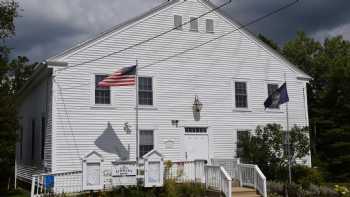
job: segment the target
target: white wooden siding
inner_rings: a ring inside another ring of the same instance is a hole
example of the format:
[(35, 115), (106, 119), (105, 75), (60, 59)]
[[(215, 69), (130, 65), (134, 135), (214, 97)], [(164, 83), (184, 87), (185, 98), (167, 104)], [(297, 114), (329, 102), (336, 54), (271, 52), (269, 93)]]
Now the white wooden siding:
[[(23, 128), (23, 142), (22, 149), (23, 153), (22, 160), (20, 158), (20, 145), (21, 144), (17, 143), (16, 155), (17, 169), (17, 174), (19, 178), (26, 179), (30, 179), (32, 174), (42, 172), (44, 171), (43, 164), (41, 157), (41, 139), (42, 133), (41, 122), (41, 118), (45, 117), (47, 121), (46, 126), (46, 132), (44, 150), (44, 158), (47, 164), (47, 170), (50, 171), (52, 165), (51, 158), (51, 148), (52, 150), (51, 141), (52, 143), (51, 135), (52, 131), (51, 124), (51, 113), (50, 115), (51, 107), (51, 80), (46, 78), (45, 75), (47, 75), (47, 69), (42, 74), (36, 77), (42, 79), (32, 86), (28, 92), (18, 109), (20, 119), (20, 123)], [(35, 132), (34, 159), (31, 158), (32, 144), (32, 120), (35, 120)]]
[[(142, 70), (143, 66), (151, 64), (214, 38), (236, 28), (217, 14), (213, 13), (199, 20), (199, 32), (189, 32), (189, 24), (183, 27), (182, 31), (177, 30), (147, 43), (121, 53), (55, 73), (54, 88), (54, 115), (55, 119), (54, 150), (54, 168), (56, 172), (81, 169), (81, 157), (90, 151), (95, 150), (104, 156), (106, 166), (111, 161), (119, 159), (117, 155), (109, 153), (96, 146), (95, 142), (111, 124), (112, 132), (107, 133), (109, 137), (113, 137), (113, 131), (125, 148), (130, 147), (130, 157), (135, 160), (135, 87), (126, 87), (112, 88), (111, 93), (113, 98), (111, 106), (96, 107), (90, 103), (93, 96), (91, 77), (93, 73), (110, 73), (122, 67), (135, 64), (135, 60), (139, 61), (140, 75), (154, 77), (155, 83), (155, 107), (140, 110), (140, 124), (139, 129), (152, 129), (156, 131), (156, 146), (166, 159), (181, 160), (185, 159), (184, 150), (184, 126), (198, 126), (205, 125), (209, 127), (210, 158), (220, 158), (235, 157), (235, 142), (237, 130), (246, 129), (254, 130), (256, 126), (274, 122), (286, 126), (286, 117), (284, 105), (280, 112), (268, 112), (264, 110), (263, 102), (266, 98), (265, 85), (269, 80), (273, 80), (283, 82), (285, 73), (290, 97), (289, 109), (291, 125), (296, 124), (303, 126), (308, 124), (303, 97), (303, 90), (306, 82), (297, 80), (297, 73), (290, 68), (286, 62), (273, 55), (242, 32), (238, 31), (228, 36), (172, 59), (160, 62)], [(191, 1), (186, 1), (178, 3), (142, 20), (137, 22), (91, 44), (56, 60), (67, 62), (69, 66), (106, 55), (124, 48), (174, 27), (174, 14), (183, 16), (183, 21), (188, 21), (190, 16), (198, 16), (208, 11), (208, 7), (199, 2)], [(249, 111), (234, 110), (233, 90), (233, 79), (249, 79)], [(192, 105), (196, 94), (203, 104), (200, 123), (193, 121)], [(205, 33), (205, 19), (214, 19), (214, 33)], [(131, 125), (132, 134), (127, 134), (122, 130), (125, 122)], [(169, 140), (174, 140), (174, 149), (166, 149), (164, 143)], [(171, 126), (171, 120), (179, 120), (179, 128)], [(117, 146), (113, 143), (104, 146)]]

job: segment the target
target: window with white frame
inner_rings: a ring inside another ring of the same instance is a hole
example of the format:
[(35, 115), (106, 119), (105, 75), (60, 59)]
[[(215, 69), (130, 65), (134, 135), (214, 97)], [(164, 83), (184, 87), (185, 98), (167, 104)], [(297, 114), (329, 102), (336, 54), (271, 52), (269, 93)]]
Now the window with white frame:
[(194, 17), (190, 17), (190, 31), (193, 31), (198, 32), (198, 18)]
[(185, 133), (190, 134), (206, 134), (207, 132), (207, 128), (205, 127), (186, 127), (185, 129)]
[(147, 105), (152, 106), (153, 104), (153, 82), (152, 77), (139, 77), (138, 82), (138, 89), (139, 97), (138, 102), (139, 100), (139, 105)]
[(46, 119), (47, 118), (43, 117), (41, 119), (41, 159), (44, 160), (45, 142), (46, 130)]
[(95, 104), (111, 104), (111, 99), (110, 88), (108, 87), (102, 87), (98, 86), (98, 83), (103, 80), (108, 76), (106, 75), (95, 75)]
[(35, 158), (35, 143), (36, 145), (35, 136), (36, 124), (35, 119), (32, 119), (31, 124), (31, 160), (34, 160)]
[(235, 104), (236, 108), (248, 108), (248, 101), (247, 86), (247, 82), (241, 82), (236, 81), (235, 84)]
[(139, 154), (140, 158), (146, 154), (150, 151), (154, 149), (154, 131), (152, 130), (140, 130), (139, 143)]
[(209, 33), (213, 33), (214, 31), (214, 20), (212, 19), (206, 19), (206, 32)]
[(174, 28), (178, 30), (182, 30), (183, 29), (182, 26), (182, 16), (178, 15), (174, 15)]
[(237, 135), (236, 152), (236, 157), (238, 158), (242, 157), (242, 156), (244, 152), (244, 148), (243, 143), (247, 140), (249, 139), (250, 135), (250, 131), (248, 130), (239, 130), (237, 131)]
[[(279, 88), (279, 85), (278, 84), (274, 84), (270, 83), (272, 84), (267, 84), (268, 96), (269, 96)], [(272, 108), (277, 109), (280, 107), (278, 106), (271, 106), (268, 108)]]

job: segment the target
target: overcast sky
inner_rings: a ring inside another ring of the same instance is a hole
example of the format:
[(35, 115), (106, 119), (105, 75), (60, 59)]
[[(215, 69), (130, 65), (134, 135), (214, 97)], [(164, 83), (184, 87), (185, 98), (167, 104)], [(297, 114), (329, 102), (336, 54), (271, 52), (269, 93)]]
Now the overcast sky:
[[(23, 55), (28, 57), (32, 61), (41, 61), (97, 34), (111, 27), (140, 14), (162, 3), (167, 0), (51, 0), (18, 0), (21, 7), (20, 16), (16, 21), (16, 36), (9, 41), (10, 48), (13, 48), (13, 55)], [(294, 37), (297, 31), (303, 31), (316, 39), (321, 40), (328, 36), (343, 35), (343, 37), (350, 40), (350, 0), (300, 0), (300, 2), (292, 7), (249, 27), (249, 30), (255, 33), (261, 33), (281, 45)], [(234, 19), (242, 24), (247, 23), (254, 19), (293, 1), (294, 0), (232, 0), (232, 3), (225, 7), (224, 11)], [(219, 4), (225, 0), (215, 0), (214, 3)]]

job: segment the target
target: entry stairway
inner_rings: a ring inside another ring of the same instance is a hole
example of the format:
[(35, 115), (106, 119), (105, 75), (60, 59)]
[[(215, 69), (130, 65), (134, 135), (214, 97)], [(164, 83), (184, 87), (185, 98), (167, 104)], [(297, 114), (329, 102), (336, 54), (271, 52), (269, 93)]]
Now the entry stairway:
[(261, 197), (261, 195), (259, 195), (255, 189), (244, 187), (232, 187), (232, 197)]

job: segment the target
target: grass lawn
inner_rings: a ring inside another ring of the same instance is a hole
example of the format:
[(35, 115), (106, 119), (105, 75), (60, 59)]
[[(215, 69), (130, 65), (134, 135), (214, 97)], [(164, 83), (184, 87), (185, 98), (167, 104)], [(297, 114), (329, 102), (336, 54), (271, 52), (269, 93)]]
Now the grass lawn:
[(30, 196), (29, 192), (19, 189), (18, 190), (4, 193), (5, 194), (1, 194), (0, 196), (13, 197), (28, 197)]

